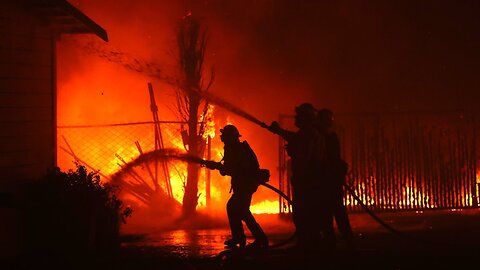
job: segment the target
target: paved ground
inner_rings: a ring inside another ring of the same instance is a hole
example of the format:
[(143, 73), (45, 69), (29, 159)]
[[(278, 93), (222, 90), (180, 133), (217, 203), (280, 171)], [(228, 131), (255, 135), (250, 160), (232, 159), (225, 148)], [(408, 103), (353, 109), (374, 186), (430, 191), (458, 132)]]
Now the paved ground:
[[(137, 235), (125, 234), (123, 246), (119, 252), (109, 256), (81, 258), (74, 256), (70, 258), (50, 258), (33, 256), (21, 261), (9, 261), (14, 269), (38, 269), (45, 267), (67, 269), (278, 269), (462, 269), (480, 269), (480, 209), (472, 209), (460, 211), (391, 212), (380, 213), (379, 217), (399, 232), (395, 234), (384, 228), (364, 213), (350, 214), (351, 221), (356, 237), (356, 250), (345, 249), (340, 240), (337, 250), (332, 253), (322, 251), (308, 252), (296, 250), (291, 244), (264, 251), (246, 250), (223, 251), (223, 241), (229, 237), (229, 230), (225, 227), (193, 230), (152, 231), (141, 237)], [(275, 216), (258, 216), (258, 220), (270, 237), (271, 244), (277, 244), (289, 238), (293, 232), (293, 226), (288, 219)]]
[[(144, 239), (124, 246), (135, 254), (135, 248), (142, 249), (154, 259), (159, 253), (171, 258), (177, 258), (179, 262), (185, 263), (185, 269), (249, 269), (253, 268), (274, 269), (289, 269), (308, 268), (315, 266), (331, 269), (367, 268), (372, 269), (452, 269), (464, 266), (473, 269), (480, 269), (480, 209), (455, 211), (447, 210), (442, 211), (404, 212), (386, 212), (378, 214), (381, 219), (397, 231), (393, 232), (383, 227), (365, 213), (351, 214), (351, 221), (356, 237), (356, 249), (352, 250), (344, 248), (340, 240), (337, 249), (333, 254), (317, 251), (309, 254), (304, 251), (296, 251), (291, 244), (263, 252), (241, 251), (224, 251), (222, 242), (230, 236), (227, 228), (189, 231), (177, 230), (150, 235)], [(293, 227), (289, 219), (281, 219), (276, 216), (258, 216), (258, 220), (270, 237), (271, 244), (277, 244), (289, 238), (293, 232)]]

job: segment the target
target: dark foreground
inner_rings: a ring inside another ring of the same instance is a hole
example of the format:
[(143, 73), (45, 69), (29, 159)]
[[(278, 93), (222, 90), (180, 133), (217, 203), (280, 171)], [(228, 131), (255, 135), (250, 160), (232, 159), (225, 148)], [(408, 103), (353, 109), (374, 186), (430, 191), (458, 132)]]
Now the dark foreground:
[[(292, 242), (274, 249), (262, 250), (241, 249), (224, 251), (222, 244), (224, 239), (228, 238), (228, 230), (222, 229), (179, 234), (178, 232), (154, 235), (149, 238), (136, 238), (126, 235), (122, 248), (113, 254), (105, 255), (53, 255), (32, 254), (4, 260), (2, 269), (183, 269), (457, 269), (465, 267), (469, 269), (480, 269), (480, 209), (472, 209), (460, 211), (438, 211), (383, 213), (378, 215), (387, 223), (398, 230), (397, 234), (391, 232), (382, 227), (366, 214), (351, 214), (351, 220), (356, 236), (355, 249), (346, 248), (340, 240), (334, 252), (327, 252), (319, 250), (310, 252), (297, 250)], [(290, 237), (292, 232), (287, 225), (265, 229), (271, 231), (271, 243), (277, 244)]]

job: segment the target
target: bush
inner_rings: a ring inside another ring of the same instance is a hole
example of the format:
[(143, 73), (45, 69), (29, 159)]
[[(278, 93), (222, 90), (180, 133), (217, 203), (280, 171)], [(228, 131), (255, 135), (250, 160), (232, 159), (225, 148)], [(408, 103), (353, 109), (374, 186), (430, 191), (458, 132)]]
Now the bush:
[(111, 251), (119, 247), (119, 232), (120, 226), (131, 213), (131, 209), (123, 206), (122, 202), (116, 195), (116, 187), (108, 184), (101, 184), (99, 175), (94, 172), (88, 172), (85, 167), (77, 164), (76, 169), (62, 172), (58, 167), (48, 173), (41, 179), (32, 183), (27, 189), (24, 206), (27, 237), (27, 242), (36, 250), (59, 252), (98, 251)]

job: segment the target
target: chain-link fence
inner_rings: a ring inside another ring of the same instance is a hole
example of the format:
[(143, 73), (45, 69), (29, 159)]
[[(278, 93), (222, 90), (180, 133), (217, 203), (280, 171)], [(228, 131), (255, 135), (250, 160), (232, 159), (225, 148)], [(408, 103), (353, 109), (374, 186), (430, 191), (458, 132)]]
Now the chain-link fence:
[[(341, 140), (342, 154), (349, 165), (348, 183), (364, 203), (377, 210), (400, 209), (429, 209), (477, 207), (479, 194), (478, 183), (479, 140), (477, 132), (480, 124), (475, 114), (457, 113), (427, 114), (398, 113), (392, 114), (336, 115), (336, 129)], [(105, 178), (118, 171), (127, 163), (140, 155), (140, 151), (147, 152), (155, 150), (155, 131), (154, 122), (85, 126), (58, 126), (58, 147), (57, 164), (64, 170), (73, 168), (76, 161), (98, 172)], [(186, 164), (180, 162), (169, 165), (170, 171), (164, 178), (161, 166), (152, 167), (142, 166), (136, 169), (137, 176), (131, 175), (136, 182), (144, 182), (152, 188), (151, 179), (158, 177), (158, 183), (163, 190), (167, 190), (167, 178), (173, 188), (173, 195), (179, 202), (183, 196), (184, 186), (186, 178)], [(165, 148), (185, 149), (183, 141), (182, 122), (161, 122), (160, 126)], [(279, 187), (286, 195), (291, 195), (289, 161), (284, 148), (285, 141), (279, 140)], [(199, 189), (203, 191), (198, 200), (205, 203), (207, 175), (202, 169)], [(292, 116), (282, 116), (280, 120), (283, 127), (294, 130)], [(344, 200), (350, 209), (359, 209), (359, 204), (348, 194)], [(289, 212), (288, 204), (279, 196), (279, 212)], [(214, 186), (208, 194), (216, 192)]]
[[(111, 181), (113, 176), (118, 175), (119, 171), (123, 171), (120, 185), (123, 197), (134, 203), (139, 202), (143, 205), (149, 205), (154, 201), (161, 205), (165, 205), (165, 196), (169, 196), (168, 191), (170, 186), (173, 198), (178, 202), (182, 202), (185, 189), (187, 174), (187, 163), (172, 159), (166, 160), (168, 171), (166, 176), (162, 160), (152, 161), (136, 166), (131, 171), (123, 168), (130, 168), (126, 164), (140, 156), (140, 150), (144, 153), (155, 150), (155, 122), (138, 122), (134, 123), (95, 125), (73, 125), (57, 127), (57, 164), (64, 171), (74, 168), (76, 162), (100, 174), (102, 181)], [(211, 173), (207, 168), (201, 168), (198, 181), (198, 207), (207, 207), (211, 210), (223, 209), (229, 195), (230, 181), (226, 181), (219, 173)], [(171, 148), (185, 150), (184, 140), (188, 141), (187, 124), (183, 122), (175, 122), (159, 121), (163, 142), (163, 148)], [(205, 139), (203, 146), (204, 159), (220, 160), (222, 156), (221, 143), (213, 143), (214, 140)], [(252, 206), (253, 211), (265, 211), (265, 206)]]
[[(58, 138), (57, 137), (58, 151), (57, 164), (63, 169), (72, 168), (75, 158), (79, 159), (105, 175), (109, 175), (119, 170), (122, 158), (127, 162), (139, 156), (140, 150), (136, 144), (137, 141), (143, 152), (153, 151), (155, 148), (155, 131), (153, 122), (141, 122), (137, 123), (99, 125), (69, 126), (59, 126), (57, 130)], [(164, 138), (164, 148), (184, 148), (181, 133), (181, 122), (165, 122), (161, 124), (162, 135)]]
[[(57, 165), (64, 170), (74, 168), (76, 162), (98, 172), (104, 180), (108, 181), (112, 175), (125, 167), (127, 163), (140, 156), (140, 154), (155, 150), (155, 127), (154, 122), (140, 122), (136, 123), (98, 125), (70, 126), (58, 126), (57, 131), (57, 137)], [(129, 187), (136, 187), (137, 193), (145, 193), (156, 188), (156, 182), (166, 194), (174, 197), (178, 201), (182, 200), (186, 178), (186, 164), (169, 160), (164, 161), (168, 163), (166, 175), (161, 161), (150, 164), (144, 164), (128, 172), (129, 181), (133, 184)], [(186, 149), (182, 138), (186, 138), (183, 129), (184, 122), (161, 122), (160, 125), (163, 148)], [(202, 170), (199, 183), (201, 188), (205, 189), (206, 173)], [(144, 192), (138, 191), (141, 185)], [(173, 194), (168, 194), (169, 188)], [(136, 198), (141, 200), (140, 195)], [(201, 195), (205, 196), (205, 192)]]

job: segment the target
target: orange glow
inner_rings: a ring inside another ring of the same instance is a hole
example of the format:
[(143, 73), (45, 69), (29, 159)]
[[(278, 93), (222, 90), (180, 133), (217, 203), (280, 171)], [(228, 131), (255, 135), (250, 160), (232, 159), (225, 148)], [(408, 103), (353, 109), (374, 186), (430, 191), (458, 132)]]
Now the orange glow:
[[(480, 170), (477, 170), (476, 177), (476, 187), (475, 192), (476, 190), (476, 195), (477, 201), (479, 197), (480, 199)], [(473, 201), (473, 198), (470, 198), (471, 202)], [(468, 196), (470, 197), (474, 196), (472, 195)]]
[[(423, 202), (423, 205), (427, 208), (436, 208), (435, 204), (431, 201), (429, 196), (424, 194), (419, 190), (415, 187), (411, 187), (407, 185), (402, 187), (401, 190), (403, 197), (406, 197), (406, 199), (398, 201), (393, 202), (389, 202), (392, 205), (388, 206), (388, 202), (385, 203), (382, 198), (375, 198), (374, 194), (373, 189), (368, 189), (365, 183), (361, 183), (353, 190), (357, 191), (357, 195), (362, 201), (366, 206), (386, 205), (386, 208), (396, 208), (395, 204), (401, 209), (405, 209), (416, 206), (414, 205), (419, 202)], [(351, 205), (358, 206), (360, 205), (351, 195), (347, 193), (346, 196), (348, 198), (347, 205)]]
[[(205, 116), (206, 120), (205, 123), (204, 132), (202, 136), (206, 140), (209, 136), (212, 140), (215, 136), (215, 123), (213, 117), (214, 108), (216, 108), (213, 105), (209, 104), (207, 110), (207, 112)], [(203, 115), (201, 115), (199, 121), (203, 121)]]
[[(108, 31), (110, 42), (97, 42), (94, 36), (63, 37), (58, 43), (57, 117), (59, 126), (143, 122), (152, 120), (147, 84), (151, 82), (154, 87), (160, 121), (179, 119), (172, 110), (175, 106), (174, 87), (151, 73), (159, 66), (159, 72), (169, 76), (176, 73), (176, 58), (169, 53), (175, 49), (176, 21), (185, 12), (175, 4), (156, 3), (156, 9), (145, 5), (120, 6), (112, 11), (110, 5), (96, 1), (81, 1), (78, 7)], [(140, 154), (134, 142), (140, 143), (143, 152), (152, 151), (154, 147), (154, 129), (145, 124), (125, 127), (108, 127), (83, 129), (58, 128), (57, 165), (64, 170), (73, 168), (74, 157), (59, 148), (69, 149), (62, 137), (70, 144), (74, 155), (104, 175), (102, 181), (121, 169), (123, 161), (128, 162), (136, 158)], [(211, 90), (244, 108), (260, 118), (269, 121), (277, 118), (279, 112), (291, 109), (299, 100), (310, 96), (296, 97), (305, 86), (278, 80), (271, 75), (247, 69), (223, 68), (216, 78)], [(215, 132), (219, 124), (235, 123), (242, 133), (242, 139), (248, 140), (258, 157), (262, 167), (269, 168), (275, 175), (277, 163), (277, 141), (267, 132), (258, 133), (258, 128), (233, 115), (226, 115), (222, 109), (209, 106), (207, 115), (209, 119), (203, 136), (212, 138), (212, 159), (218, 161), (222, 159), (223, 147)], [(221, 24), (213, 24), (208, 26), (212, 31), (212, 41), (205, 67), (219, 63), (219, 67), (231, 66), (243, 46), (229, 31), (224, 33)], [(229, 198), (230, 179), (211, 171), (211, 210), (225, 211), (225, 202)], [(186, 177), (186, 163), (169, 161), (169, 175), (174, 199), (181, 203)], [(254, 206), (255, 213), (278, 213), (278, 206), (272, 206), (276, 193), (260, 190), (253, 196), (259, 203)], [(166, 148), (184, 149), (179, 131), (179, 125), (162, 124), (163, 139)], [(199, 180), (199, 193), (198, 208), (206, 207), (205, 169), (201, 169)], [(138, 166), (135, 170), (151, 189), (155, 186), (146, 166)], [(277, 94), (280, 89), (291, 89), (294, 85), (298, 92), (287, 102)], [(252, 96), (245, 92), (240, 98), (239, 94), (252, 87), (251, 82), (256, 82), (256, 89), (264, 89)], [(159, 165), (158, 184), (165, 190), (164, 174)], [(265, 109), (266, 98), (277, 107)], [(155, 23), (142, 21), (137, 18), (155, 18)], [(229, 46), (217, 46), (228, 38)], [(130, 175), (126, 181), (135, 181)], [(157, 16), (161, 9), (163, 16)], [(121, 52), (120, 56), (111, 53)], [(272, 181), (278, 177), (272, 175)], [(138, 204), (143, 205), (130, 196)], [(117, 12), (124, 9), (125, 13)]]
[[(404, 201), (400, 201), (399, 205), (403, 208), (407, 208), (409, 206), (413, 206), (415, 201), (423, 202), (427, 209), (428, 208), (433, 208), (436, 206), (430, 203), (430, 199), (428, 195), (424, 195), (414, 187), (405, 186), (402, 190), (403, 194), (408, 198)], [(420, 198), (415, 198), (417, 196)]]
[(266, 200), (261, 202), (260, 202), (251, 206), (250, 209), (253, 214), (274, 214), (279, 212), (279, 201), (276, 201)]
[[(79, 131), (75, 134), (71, 133), (72, 129), (65, 128), (59, 129), (59, 136), (64, 136), (71, 147), (76, 156), (93, 168), (97, 169), (104, 175), (109, 176), (114, 174), (124, 167), (127, 163), (137, 158), (140, 154), (139, 150), (135, 145), (135, 138), (129, 133), (135, 133), (140, 137), (154, 139), (152, 126), (142, 127), (134, 126), (119, 130), (115, 127), (102, 127)], [(179, 161), (169, 160), (168, 165), (173, 197), (180, 204), (183, 200), (184, 186), (186, 179), (187, 164)], [(229, 178), (220, 176), (217, 172), (211, 172), (210, 200), (217, 205), (212, 209), (224, 209), (224, 204), (229, 196)], [(137, 176), (128, 173), (123, 181), (133, 184), (138, 182), (138, 178), (151, 189), (155, 188), (154, 181), (147, 169), (154, 170), (153, 161), (143, 166), (134, 167), (134, 172)], [(183, 143), (177, 127), (162, 126), (162, 132), (166, 147), (184, 150)], [(268, 213), (278, 213), (278, 202), (267, 200), (252, 205), (252, 212), (257, 214)], [(199, 179), (199, 190), (198, 209), (206, 208), (206, 169), (201, 169)], [(67, 154), (59, 148), (58, 152), (59, 160), (59, 166), (63, 169), (71, 168), (73, 157)], [(154, 146), (153, 141), (139, 140), (142, 152), (152, 151)], [(217, 154), (215, 160), (220, 160), (223, 153), (222, 145), (213, 143), (212, 152)], [(158, 166), (158, 184), (162, 189), (167, 190), (161, 166)], [(140, 206), (146, 205), (130, 194), (124, 194), (125, 198)], [(215, 136), (215, 124), (211, 121), (207, 130), (208, 134)], [(66, 142), (59, 140), (59, 147), (67, 148)], [(89, 135), (87, 138), (82, 138), (87, 131)], [(108, 181), (103, 176), (101, 181)], [(213, 105), (209, 110), (213, 112)], [(132, 129), (141, 129), (133, 132)], [(82, 143), (74, 143), (79, 141)]]
[[(114, 9), (98, 1), (84, 2), (81, 8), (108, 31), (110, 39), (108, 44), (99, 44), (103, 50), (98, 53), (86, 51), (83, 35), (72, 42), (68, 36), (58, 42), (58, 78), (57, 117), (59, 126), (80, 125), (95, 125), (152, 121), (147, 83), (152, 82), (158, 107), (158, 114), (161, 121), (178, 121), (175, 108), (174, 87), (139, 69), (125, 66), (147, 58), (147, 63), (159, 64), (161, 71), (170, 74), (175, 73), (173, 62), (165, 52), (172, 52), (171, 42), (175, 37), (175, 19), (167, 23), (167, 16), (176, 12), (164, 12), (173, 4), (159, 5), (158, 9), (148, 8), (147, 17), (130, 10), (123, 15), (132, 16), (129, 20), (120, 15), (122, 21), (116, 21), (115, 12), (125, 6), (120, 5)], [(134, 125), (122, 127), (108, 127), (81, 129), (58, 128), (58, 146), (68, 148), (62, 137), (66, 138), (76, 156), (108, 177), (101, 177), (102, 181), (119, 171), (124, 164), (121, 159), (128, 163), (141, 155), (134, 142), (140, 143), (143, 152), (155, 150), (153, 125)], [(284, 102), (283, 97), (277, 96), (277, 90), (294, 88), (300, 91), (298, 83), (281, 82), (267, 74), (256, 72), (240, 73), (235, 69), (224, 68), (218, 74), (212, 91), (221, 91), (220, 95), (242, 106), (249, 103), (246, 108), (266, 121), (275, 120), (279, 112), (292, 108), (300, 97)], [(218, 162), (223, 156), (223, 146), (216, 134), (216, 128), (233, 123), (240, 129), (243, 139), (248, 140), (264, 168), (269, 168), (274, 175), (277, 164), (277, 138), (266, 132), (259, 132), (258, 128), (236, 117), (223, 114), (222, 109), (210, 105), (206, 117), (212, 119), (207, 121), (203, 138), (212, 137), (211, 158)], [(210, 204), (207, 209), (206, 189), (206, 169), (201, 168), (198, 183), (198, 209), (211, 214), (225, 213), (226, 200), (230, 197), (230, 177), (223, 177), (216, 171), (211, 171), (210, 192)], [(182, 203), (187, 172), (187, 164), (179, 161), (168, 161), (168, 168), (173, 197), (177, 203)], [(160, 218), (148, 210), (144, 203), (129, 193), (121, 192), (122, 199), (136, 208), (130, 221), (148, 224)], [(251, 208), (253, 213), (278, 213), (278, 203), (273, 200), (278, 196), (270, 191), (260, 190), (253, 195), (256, 202)], [(174, 148), (184, 150), (179, 124), (162, 124), (161, 128), (165, 148)], [(228, 32), (228, 52), (209, 52), (209, 56), (223, 57), (230, 66), (242, 46), (231, 40), (232, 36)], [(154, 163), (132, 168), (152, 190), (155, 186), (146, 166), (154, 172)], [(74, 158), (58, 148), (58, 166), (64, 170), (72, 168)], [(120, 63), (107, 59), (98, 54), (118, 50), (132, 57)], [(241, 91), (252, 86), (250, 81), (256, 81), (257, 86), (264, 90), (254, 96), (240, 96)], [(165, 194), (166, 186), (162, 168), (159, 163), (157, 176), (159, 186)], [(174, 238), (180, 240), (189, 236), (184, 231), (178, 231)], [(272, 104), (278, 104), (276, 108), (264, 108), (267, 96)], [(133, 176), (126, 174), (124, 182), (137, 183)], [(153, 19), (144, 26), (138, 18), (148, 18)], [(212, 39), (222, 40), (212, 33)], [(272, 186), (276, 177), (272, 176)], [(277, 102), (271, 98), (276, 96)], [(268, 81), (274, 82), (273, 87)]]

